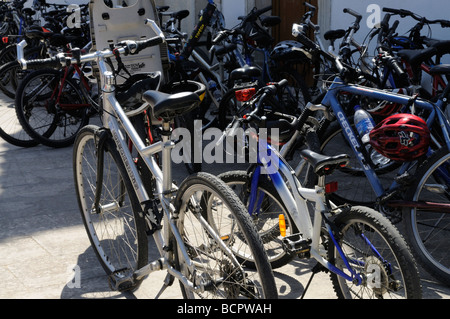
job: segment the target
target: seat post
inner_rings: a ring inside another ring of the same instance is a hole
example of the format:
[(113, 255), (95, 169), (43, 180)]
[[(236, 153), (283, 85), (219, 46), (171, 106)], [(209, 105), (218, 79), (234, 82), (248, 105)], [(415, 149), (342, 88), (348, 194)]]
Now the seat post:
[(163, 145), (162, 154), (162, 164), (163, 184), (163, 188), (164, 196), (169, 196), (172, 189), (172, 183), (171, 160), (171, 151), (175, 145), (170, 139), (171, 135), (171, 127), (170, 122), (164, 121), (162, 125), (162, 134), (161, 132)]

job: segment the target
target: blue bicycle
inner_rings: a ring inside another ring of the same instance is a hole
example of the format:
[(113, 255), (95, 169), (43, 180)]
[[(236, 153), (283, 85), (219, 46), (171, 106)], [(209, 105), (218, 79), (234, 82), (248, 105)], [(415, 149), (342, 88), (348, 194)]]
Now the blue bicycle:
[[(337, 206), (328, 200), (328, 194), (334, 190), (334, 185), (325, 183), (325, 178), (338, 168), (347, 164), (349, 159), (345, 154), (330, 157), (321, 155), (308, 149), (302, 150), (301, 154), (310, 164), (319, 181), (314, 188), (306, 188), (301, 185), (293, 170), (286, 161), (272, 146), (264, 142), (261, 128), (279, 128), (279, 122), (269, 123), (265, 116), (265, 101), (276, 94), (285, 81), (261, 88), (247, 104), (252, 111), (243, 118), (235, 117), (224, 134), (224, 140), (229, 141), (246, 133), (249, 159), (256, 158), (247, 171), (236, 171), (224, 173), (220, 177), (241, 197), (258, 229), (273, 268), (280, 267), (295, 257), (316, 259), (318, 263), (312, 270), (312, 276), (305, 289), (304, 295), (314, 275), (321, 270), (330, 271), (333, 285), (338, 297), (343, 298), (421, 298), (421, 287), (415, 262), (403, 238), (395, 227), (384, 217), (374, 210), (363, 206), (352, 207), (347, 205)], [(218, 219), (212, 223), (222, 235), (221, 228), (227, 229)], [(257, 137), (259, 132), (259, 139), (257, 143), (252, 137)], [(257, 126), (252, 130), (249, 125)], [(299, 122), (295, 121), (291, 125), (295, 125)]]
[[(322, 138), (320, 150), (325, 156), (345, 152), (352, 155), (352, 163), (332, 176), (333, 181), (339, 181), (340, 189), (330, 197), (336, 203), (345, 203), (369, 205), (396, 220), (403, 220), (408, 240), (419, 261), (425, 269), (443, 283), (450, 285), (450, 258), (448, 252), (450, 221), (449, 187), (450, 177), (450, 125), (442, 110), (446, 107), (450, 92), (448, 86), (435, 103), (412, 96), (404, 95), (348, 83), (345, 79), (352, 78), (350, 67), (342, 65), (338, 57), (335, 62), (340, 71), (340, 76), (335, 78), (320, 105), (310, 104), (308, 110), (299, 118), (304, 119), (313, 114), (315, 109), (319, 109), (329, 118), (335, 117), (340, 128), (332, 134)], [(402, 105), (409, 113), (403, 117), (410, 117), (411, 113), (421, 117), (423, 131), (416, 131), (410, 127), (388, 122), (394, 117), (390, 117), (374, 128), (370, 145), (363, 145), (348, 116), (339, 101), (338, 96), (343, 93), (362, 98)], [(386, 144), (383, 149), (376, 149), (377, 144), (376, 133), (381, 130), (384, 138), (398, 142), (391, 145)], [(375, 159), (382, 157), (397, 164), (394, 169), (380, 170)], [(438, 74), (450, 74), (450, 66), (441, 66), (433, 67), (431, 72)], [(431, 141), (422, 147), (424, 152), (415, 154), (413, 148), (428, 137)], [(298, 127), (302, 126), (301, 119)]]

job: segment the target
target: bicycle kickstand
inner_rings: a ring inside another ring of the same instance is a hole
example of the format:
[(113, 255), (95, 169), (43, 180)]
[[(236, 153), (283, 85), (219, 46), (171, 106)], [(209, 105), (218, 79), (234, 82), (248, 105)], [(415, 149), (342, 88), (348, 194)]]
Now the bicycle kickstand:
[(322, 264), (318, 263), (312, 268), (312, 274), (309, 280), (308, 281), (300, 299), (304, 299), (306, 293), (315, 275), (316, 274), (322, 271), (327, 272), (328, 272), (328, 268), (327, 270)]
[(164, 283), (160, 290), (156, 296), (155, 299), (159, 299), (159, 298), (161, 295), (167, 288), (173, 284), (174, 280), (174, 276), (169, 273), (168, 272), (164, 280)]

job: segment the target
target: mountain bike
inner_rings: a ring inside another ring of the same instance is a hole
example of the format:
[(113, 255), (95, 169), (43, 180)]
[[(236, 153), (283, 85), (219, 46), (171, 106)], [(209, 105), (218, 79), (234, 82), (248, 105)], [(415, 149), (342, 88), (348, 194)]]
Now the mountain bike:
[[(201, 173), (187, 177), (178, 187), (173, 184), (171, 176), (171, 149), (175, 146), (170, 137), (171, 121), (178, 115), (188, 112), (200, 104), (198, 94), (190, 92), (170, 94), (150, 90), (144, 93), (142, 102), (129, 112), (135, 115), (146, 110), (150, 111), (153, 117), (162, 119), (162, 141), (147, 145), (139, 136), (122, 107), (115, 97), (113, 73), (108, 69), (104, 59), (119, 55), (136, 54), (147, 47), (158, 45), (165, 40), (155, 22), (146, 20), (158, 36), (138, 41), (129, 40), (116, 44), (113, 48), (82, 55), (77, 59), (60, 54), (55, 57), (39, 61), (27, 61), (31, 65), (45, 67), (61, 67), (82, 62), (96, 62), (103, 78), (103, 127), (88, 125), (78, 133), (74, 146), (74, 179), (78, 202), (85, 226), (93, 248), (109, 279), (112, 288), (120, 291), (137, 288), (145, 277), (155, 270), (167, 270), (168, 274), (159, 295), (177, 279), (180, 283), (183, 297), (191, 298), (195, 296), (218, 298), (276, 298), (277, 294), (273, 274), (257, 233), (242, 204), (234, 193), (219, 179), (209, 174)], [(228, 234), (220, 237), (206, 221), (211, 214), (221, 214), (227, 217), (229, 223)], [(148, 235), (153, 235), (160, 258), (148, 263)], [(127, 139), (132, 141), (133, 148), (139, 155), (143, 162), (138, 166), (128, 148)], [(256, 270), (247, 269), (244, 264), (250, 257), (256, 261)], [(161, 152), (161, 169), (153, 156)]]
[[(259, 140), (252, 146), (251, 137), (257, 134), (248, 133), (248, 155), (257, 157), (247, 171), (238, 171), (226, 172), (220, 176), (243, 200), (259, 232), (273, 267), (280, 267), (295, 257), (303, 259), (315, 259), (317, 264), (312, 270), (312, 276), (305, 288), (304, 296), (315, 274), (320, 271), (329, 271), (335, 292), (339, 298), (421, 298), (421, 287), (417, 267), (405, 241), (396, 228), (384, 217), (374, 210), (363, 206), (334, 205), (327, 196), (336, 189), (334, 184), (325, 184), (325, 176), (331, 175), (337, 169), (348, 164), (349, 159), (348, 155), (324, 156), (305, 148), (300, 153), (312, 167), (314, 172), (318, 177), (318, 181), (314, 188), (305, 188), (296, 177), (294, 171), (274, 147), (266, 142), (261, 143), (261, 128), (268, 128), (263, 109), (265, 99), (276, 94), (280, 83), (261, 88), (249, 102), (252, 106), (244, 118), (235, 117), (224, 134), (224, 139), (240, 137), (248, 126), (253, 124), (258, 128)], [(226, 230), (221, 231), (219, 218), (210, 222), (222, 234), (226, 234)], [(270, 136), (274, 142), (275, 134)]]

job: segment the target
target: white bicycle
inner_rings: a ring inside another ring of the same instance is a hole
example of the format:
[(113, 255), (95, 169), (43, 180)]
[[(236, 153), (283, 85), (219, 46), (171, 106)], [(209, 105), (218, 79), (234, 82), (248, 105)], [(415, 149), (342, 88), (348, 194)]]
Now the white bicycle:
[[(158, 36), (140, 41), (127, 41), (116, 44), (113, 48), (82, 55), (78, 59), (60, 54), (49, 59), (29, 61), (21, 60), (29, 68), (59, 67), (82, 62), (96, 62), (102, 78), (102, 95), (103, 101), (102, 120), (104, 127), (89, 125), (80, 130), (74, 143), (73, 166), (76, 191), (79, 205), (87, 233), (99, 260), (107, 274), (112, 288), (119, 291), (137, 288), (146, 276), (155, 270), (167, 270), (168, 274), (159, 295), (178, 278), (183, 296), (189, 298), (197, 296), (209, 298), (277, 298), (277, 292), (272, 271), (259, 236), (243, 205), (231, 189), (216, 177), (206, 173), (200, 173), (187, 177), (178, 187), (172, 183), (171, 164), (171, 150), (175, 145), (175, 141), (171, 140), (171, 122), (175, 117), (191, 110), (200, 104), (199, 96), (193, 92), (169, 94), (149, 90), (142, 94), (144, 100), (137, 107), (124, 109), (116, 97), (113, 72), (108, 70), (105, 59), (119, 55), (136, 54), (145, 48), (164, 42), (164, 37), (157, 25), (150, 19), (147, 23)], [(153, 119), (161, 118), (161, 140), (147, 146), (129, 118), (136, 118), (145, 112), (151, 112)], [(160, 257), (156, 260), (148, 262), (148, 235), (153, 235)], [(221, 217), (223, 227), (228, 229), (227, 234), (218, 234), (208, 222), (213, 215)], [(255, 270), (244, 267), (247, 260), (256, 262)], [(136, 93), (136, 87), (132, 86), (128, 91)], [(145, 88), (140, 80), (134, 84)]]

